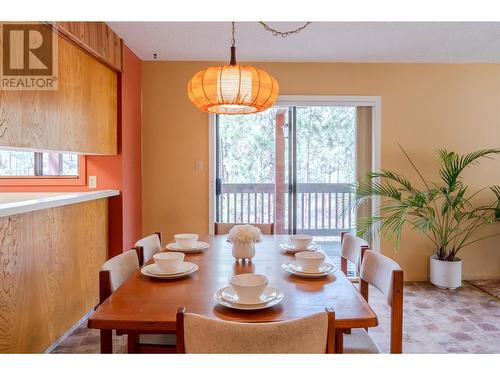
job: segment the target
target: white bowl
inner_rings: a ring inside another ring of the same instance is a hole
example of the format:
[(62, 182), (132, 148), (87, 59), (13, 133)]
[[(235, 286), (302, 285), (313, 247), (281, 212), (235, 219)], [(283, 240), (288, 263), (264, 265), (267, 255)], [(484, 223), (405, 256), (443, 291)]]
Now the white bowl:
[(189, 249), (193, 248), (198, 239), (198, 235), (196, 234), (178, 234), (174, 236), (176, 242), (181, 248), (185, 249)]
[(250, 273), (246, 273), (233, 276), (230, 281), (231, 285), (238, 297), (241, 302), (248, 303), (260, 303), (260, 298), (265, 289), (268, 284), (268, 280), (266, 276), (257, 274)]
[(324, 253), (319, 252), (307, 251), (303, 251), (295, 254), (296, 260), (299, 266), (301, 266), (304, 271), (318, 271), (320, 266), (324, 263), (326, 257)]
[(292, 244), (295, 249), (302, 249), (306, 250), (311, 243), (313, 239), (313, 236), (309, 235), (302, 235), (298, 234), (300, 235), (292, 235), (290, 236), (290, 240)]
[(176, 272), (180, 267), (183, 262), (185, 255), (184, 253), (176, 252), (165, 252), (152, 255), (155, 263), (161, 271), (167, 273)]

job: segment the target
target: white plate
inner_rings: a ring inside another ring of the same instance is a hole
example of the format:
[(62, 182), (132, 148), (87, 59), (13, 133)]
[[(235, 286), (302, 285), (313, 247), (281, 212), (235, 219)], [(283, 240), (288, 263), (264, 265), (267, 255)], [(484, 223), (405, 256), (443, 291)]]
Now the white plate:
[[(146, 276), (155, 278), (164, 279), (172, 279), (184, 277), (193, 273), (198, 270), (198, 265), (190, 262), (184, 262), (187, 267), (184, 272), (180, 273), (170, 274), (155, 274), (154, 272), (156, 265), (152, 264), (145, 266), (141, 269), (141, 273)], [(150, 270), (153, 269), (153, 271)]]
[(166, 249), (173, 251), (187, 253), (191, 253), (200, 252), (210, 247), (208, 243), (200, 241), (197, 241), (193, 247), (189, 249), (185, 248), (181, 248), (176, 242), (166, 245)]
[(276, 297), (268, 302), (266, 303), (250, 305), (240, 304), (231, 302), (225, 299), (222, 295), (225, 290), (232, 287), (228, 286), (217, 291), (213, 296), (215, 301), (222, 305), (226, 307), (235, 309), (240, 310), (258, 310), (268, 308), (277, 304), (281, 302), (284, 297), (284, 293), (280, 290), (276, 288), (270, 287), (265, 288), (267, 289), (273, 289), (276, 293)]
[(156, 275), (157, 276), (170, 276), (179, 274), (184, 273), (188, 271), (192, 268), (192, 263), (186, 262), (182, 262), (178, 270), (173, 272), (167, 272), (163, 271), (154, 263), (147, 266), (147, 273)]
[(279, 245), (280, 247), (281, 248), (287, 252), (291, 253), (295, 253), (303, 251), (316, 251), (321, 249), (321, 245), (315, 243), (311, 243), (308, 247), (307, 249), (302, 249), (294, 248), (293, 245), (289, 244), (281, 244)]
[(338, 269), (334, 264), (325, 263), (321, 266), (319, 272), (312, 272), (308, 271), (304, 272), (301, 267), (292, 262), (293, 263), (282, 264), (281, 269), (290, 274), (302, 277), (311, 278), (317, 278), (325, 276), (334, 272)]
[(275, 288), (267, 287), (266, 288), (263, 293), (257, 301), (251, 302), (246, 302), (240, 301), (238, 296), (232, 287), (227, 287), (222, 292), (222, 297), (226, 300), (233, 303), (244, 305), (253, 305), (267, 303), (269, 302), (277, 297), (277, 292)]

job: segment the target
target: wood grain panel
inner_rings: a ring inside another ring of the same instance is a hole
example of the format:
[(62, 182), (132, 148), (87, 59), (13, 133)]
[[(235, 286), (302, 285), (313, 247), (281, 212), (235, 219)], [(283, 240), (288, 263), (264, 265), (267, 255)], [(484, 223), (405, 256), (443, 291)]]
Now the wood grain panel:
[(112, 29), (103, 22), (60, 22), (55, 23), (60, 33), (90, 53), (116, 71), (122, 71), (122, 40)]
[(0, 353), (39, 353), (45, 350), (98, 302), (98, 270), (107, 257), (107, 226), (108, 208), (107, 199), (97, 200), (0, 218)]
[(117, 74), (88, 54), (64, 38), (58, 36), (59, 64), (58, 90), (53, 91), (0, 91), (0, 146), (5, 146), (46, 150), (79, 152), (87, 154), (117, 154)]

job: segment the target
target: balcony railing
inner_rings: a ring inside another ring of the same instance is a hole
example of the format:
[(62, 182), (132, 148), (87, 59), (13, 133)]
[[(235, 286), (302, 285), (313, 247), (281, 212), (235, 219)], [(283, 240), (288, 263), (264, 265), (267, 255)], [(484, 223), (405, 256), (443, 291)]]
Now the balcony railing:
[[(348, 231), (354, 227), (355, 219), (351, 211), (347, 209), (353, 200), (352, 195), (348, 192), (349, 184), (331, 183), (298, 183), (297, 188), (297, 232), (318, 235), (336, 236), (343, 231)], [(288, 185), (284, 185), (283, 201), (283, 207), (276, 207), (275, 192), (275, 184), (270, 183), (254, 184), (238, 184), (224, 183), (221, 187), (221, 193), (219, 197), (219, 221), (240, 223), (249, 222), (261, 223), (272, 222), (277, 223), (282, 222), (282, 228), (288, 228)]]

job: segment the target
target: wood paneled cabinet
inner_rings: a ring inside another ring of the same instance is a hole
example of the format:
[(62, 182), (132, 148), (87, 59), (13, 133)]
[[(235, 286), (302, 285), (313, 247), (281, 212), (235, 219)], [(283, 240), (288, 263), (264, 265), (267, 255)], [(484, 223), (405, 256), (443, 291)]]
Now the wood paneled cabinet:
[(114, 69), (118, 71), (122, 71), (122, 41), (119, 36), (115, 33), (103, 22), (56, 22), (56, 25), (61, 33), (68, 37), (73, 41), (100, 59)]
[(117, 153), (117, 122), (118, 76), (116, 72), (63, 36), (58, 34), (58, 89), (51, 91), (18, 91), (0, 90), (0, 146), (45, 150), (78, 152), (84, 154), (96, 154), (111, 155)]

